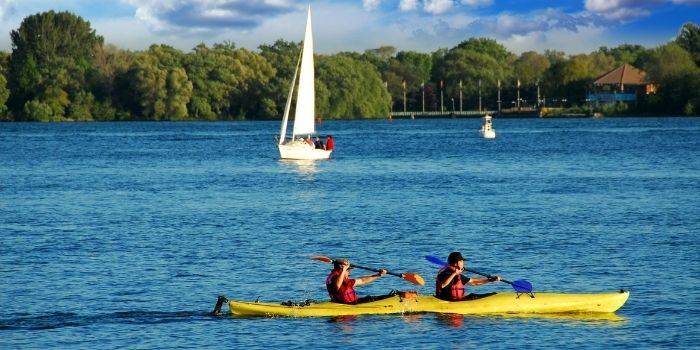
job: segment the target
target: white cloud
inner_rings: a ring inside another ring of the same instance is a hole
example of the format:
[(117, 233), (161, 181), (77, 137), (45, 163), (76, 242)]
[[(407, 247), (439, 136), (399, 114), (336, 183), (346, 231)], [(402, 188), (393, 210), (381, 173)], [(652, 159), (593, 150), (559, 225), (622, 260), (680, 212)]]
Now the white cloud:
[(0, 19), (3, 19), (7, 15), (13, 11), (13, 0), (0, 0)]
[(418, 0), (400, 0), (399, 7), (400, 11), (411, 11), (417, 9), (418, 5)]
[(468, 6), (474, 6), (472, 7), (481, 6), (487, 6), (492, 4), (493, 2), (493, 0), (462, 0), (461, 3)]
[(263, 21), (299, 8), (292, 0), (121, 0), (135, 8), (135, 18), (145, 23), (153, 30), (157, 32), (188, 32), (192, 33), (212, 31), (219, 31), (226, 28), (250, 29), (259, 26)]
[(654, 6), (662, 5), (670, 3), (675, 4), (685, 4), (687, 5), (700, 4), (700, 0), (585, 0), (584, 5), (585, 9), (612, 21), (628, 21), (638, 18), (645, 17), (650, 15)]
[(558, 29), (567, 30), (571, 32), (578, 32), (579, 27), (592, 26), (600, 26), (606, 24), (607, 21), (602, 20), (600, 16), (592, 14), (588, 12), (572, 13), (566, 13), (558, 9), (547, 9), (518, 14), (502, 13), (495, 16), (483, 17), (479, 20), (479, 26), (489, 35), (495, 36), (498, 38), (507, 38), (517, 35), (521, 36), (536, 32), (543, 32)]
[(565, 52), (569, 54), (586, 53), (593, 51), (602, 45), (614, 46), (618, 44), (606, 32), (605, 28), (598, 26), (592, 25), (579, 27), (578, 31), (574, 32), (561, 28), (554, 29), (547, 31), (532, 32), (524, 35), (513, 35), (506, 39), (500, 41), (503, 45), (511, 51), (517, 54), (527, 51), (533, 50), (542, 52), (545, 49), (554, 49)]
[(453, 4), (453, 0), (424, 0), (424, 6), (423, 8), (425, 12), (435, 14), (441, 14), (446, 12), (452, 8)]
[(382, 0), (364, 0), (362, 1), (363, 5), (363, 8), (368, 11), (372, 11), (374, 10), (380, 5), (381, 1)]
[[(491, 5), (494, 0), (422, 0), (423, 6), (423, 11), (435, 15), (443, 14), (460, 5), (464, 5), (470, 7), (478, 7)], [(399, 9), (403, 11), (409, 11), (418, 8), (421, 0), (400, 0), (399, 5)]]

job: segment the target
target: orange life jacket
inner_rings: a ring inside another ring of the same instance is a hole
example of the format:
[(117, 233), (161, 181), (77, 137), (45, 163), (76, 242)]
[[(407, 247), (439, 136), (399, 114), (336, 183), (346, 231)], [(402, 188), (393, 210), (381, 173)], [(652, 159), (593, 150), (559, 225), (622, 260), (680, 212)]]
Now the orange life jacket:
[(346, 277), (339, 288), (336, 288), (335, 281), (340, 275), (341, 271), (334, 269), (327, 277), (326, 281), (326, 285), (331, 301), (339, 303), (348, 304), (353, 304), (357, 303), (358, 298), (352, 286), (351, 287), (350, 279)]
[(464, 285), (461, 276), (455, 276), (448, 287), (449, 287), (449, 295), (447, 295), (441, 287), (440, 289), (442, 283), (444, 279), (440, 280), (440, 276), (449, 268), (445, 267), (438, 274), (438, 278), (436, 278), (436, 291), (435, 295), (439, 298), (445, 300), (455, 301), (459, 301), (463, 299), (465, 294)]

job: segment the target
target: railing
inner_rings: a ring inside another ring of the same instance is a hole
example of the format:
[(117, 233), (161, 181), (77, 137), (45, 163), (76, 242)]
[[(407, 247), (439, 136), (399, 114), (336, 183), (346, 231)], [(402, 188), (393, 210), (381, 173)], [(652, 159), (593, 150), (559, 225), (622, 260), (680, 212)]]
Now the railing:
[(494, 111), (447, 111), (443, 112), (435, 111), (428, 111), (424, 112), (418, 111), (411, 111), (407, 112), (390, 112), (391, 117), (406, 117), (410, 118), (421, 117), (479, 117), (489, 114), (493, 115), (497, 112)]
[(589, 100), (593, 102), (599, 101), (600, 102), (606, 102), (629, 101), (636, 101), (637, 97), (635, 93), (595, 93), (588, 96)]

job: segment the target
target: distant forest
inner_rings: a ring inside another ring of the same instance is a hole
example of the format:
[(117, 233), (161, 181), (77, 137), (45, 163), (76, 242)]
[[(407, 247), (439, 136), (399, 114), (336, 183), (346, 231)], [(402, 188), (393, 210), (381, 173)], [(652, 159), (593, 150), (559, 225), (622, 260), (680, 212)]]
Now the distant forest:
[[(299, 43), (280, 40), (252, 51), (237, 47), (231, 41), (209, 46), (201, 44), (186, 53), (166, 45), (153, 45), (146, 51), (128, 51), (106, 44), (87, 21), (72, 13), (48, 11), (25, 17), (19, 28), (11, 32), (12, 53), (0, 52), (0, 120), (13, 121), (208, 120), (255, 119), (273, 119), (281, 117), (300, 49)], [(429, 53), (402, 51), (390, 46), (358, 52), (342, 52), (331, 55), (316, 55), (316, 115), (325, 119), (366, 118), (385, 118), (391, 110), (403, 110), (404, 85), (408, 110), (421, 110), (424, 92), (426, 111), (439, 109), (441, 85), (444, 90), (446, 110), (451, 99), (457, 100), (461, 83), (464, 99), (464, 109), (476, 109), (478, 85), (480, 81), (484, 108), (496, 109), (496, 86), (500, 82), (504, 107), (515, 98), (515, 86), (519, 80), (521, 97), (533, 101), (537, 84), (542, 96), (563, 102), (565, 107), (583, 106), (590, 83), (598, 76), (624, 63), (629, 63), (647, 72), (648, 78), (658, 86), (657, 94), (645, 96), (634, 106), (622, 108), (622, 112), (673, 115), (700, 115), (700, 29), (696, 23), (685, 23), (674, 40), (654, 48), (628, 44), (612, 48), (603, 47), (588, 54), (569, 55), (552, 49), (541, 53), (529, 51), (516, 56), (495, 40), (486, 38), (470, 38), (449, 49), (445, 48)]]

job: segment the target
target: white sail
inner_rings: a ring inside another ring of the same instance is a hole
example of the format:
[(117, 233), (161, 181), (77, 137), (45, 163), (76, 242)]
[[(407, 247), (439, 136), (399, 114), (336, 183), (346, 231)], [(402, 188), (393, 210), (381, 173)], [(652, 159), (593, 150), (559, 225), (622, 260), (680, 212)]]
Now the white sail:
[(299, 78), (299, 86), (297, 96), (297, 100), (293, 130), (293, 135), (301, 135), (315, 133), (315, 110), (314, 73), (313, 50), (313, 44), (311, 20), (311, 9), (309, 5), (305, 34), (302, 51), (301, 67)]
[(299, 68), (299, 64), (301, 59), (301, 54), (296, 66), (293, 78), (291, 83), (287, 101), (286, 101), (284, 113), (280, 130), (280, 136), (278, 142), (279, 145), (283, 144), (286, 138), (287, 127), (290, 108), (293, 95), (294, 88), (296, 83), (296, 79)]

